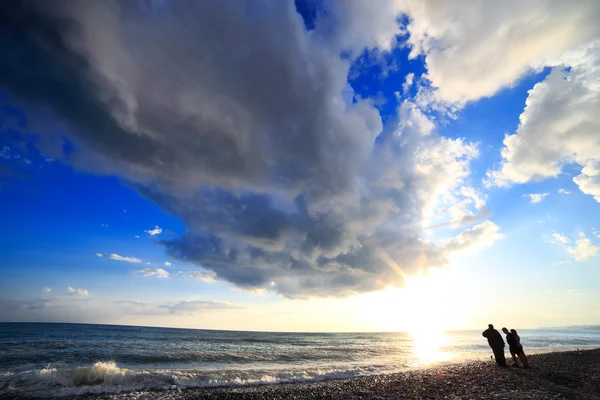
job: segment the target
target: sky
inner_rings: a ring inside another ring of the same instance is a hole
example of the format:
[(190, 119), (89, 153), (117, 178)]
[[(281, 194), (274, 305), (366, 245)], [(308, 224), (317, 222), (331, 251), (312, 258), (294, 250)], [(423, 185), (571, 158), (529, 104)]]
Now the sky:
[(484, 328), (489, 323), (524, 328), (600, 324), (600, 24), (600, 2), (536, 0), (495, 2), (472, 0), (302, 0), (204, 1), (154, 0), (85, 2), (58, 0), (53, 2), (8, 0), (0, 13), (0, 321), (73, 322), (267, 331), (383, 331)]

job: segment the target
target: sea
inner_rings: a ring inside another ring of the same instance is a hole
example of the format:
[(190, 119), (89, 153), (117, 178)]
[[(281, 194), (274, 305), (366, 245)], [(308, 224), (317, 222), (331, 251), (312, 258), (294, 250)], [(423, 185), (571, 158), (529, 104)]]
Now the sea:
[[(476, 360), (490, 360), (491, 352), (480, 331), (464, 331), (413, 333), (279, 333), (78, 324), (32, 323), (0, 323), (0, 397), (42, 397), (55, 398), (88, 394), (104, 394), (224, 386), (231, 386), (328, 380), (397, 372), (449, 363), (459, 363)], [(600, 327), (580, 327), (576, 328), (518, 330), (527, 354), (579, 349), (600, 348)]]

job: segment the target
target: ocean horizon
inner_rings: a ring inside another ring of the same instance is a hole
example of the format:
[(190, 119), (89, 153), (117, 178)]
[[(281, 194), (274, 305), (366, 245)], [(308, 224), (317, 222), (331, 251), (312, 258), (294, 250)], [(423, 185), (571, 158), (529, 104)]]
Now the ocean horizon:
[[(0, 395), (44, 397), (60, 397), (87, 394), (105, 394), (125, 392), (189, 388), (317, 381), (393, 373), (439, 365), (490, 359), (491, 351), (478, 329), (414, 334), (409, 332), (363, 332), (331, 333), (235, 331), (70, 323), (0, 323)], [(600, 347), (600, 326), (518, 329), (526, 353), (531, 354)]]

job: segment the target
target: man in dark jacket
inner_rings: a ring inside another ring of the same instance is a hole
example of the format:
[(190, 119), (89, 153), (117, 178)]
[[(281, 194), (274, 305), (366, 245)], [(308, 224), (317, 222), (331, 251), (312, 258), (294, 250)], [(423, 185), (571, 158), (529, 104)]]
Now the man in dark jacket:
[(504, 351), (505, 343), (503, 339), (501, 334), (496, 330), (495, 330), (493, 325), (489, 323), (488, 329), (482, 332), (482, 336), (487, 338), (489, 344), (493, 351), (496, 363), (502, 367), (507, 367)]

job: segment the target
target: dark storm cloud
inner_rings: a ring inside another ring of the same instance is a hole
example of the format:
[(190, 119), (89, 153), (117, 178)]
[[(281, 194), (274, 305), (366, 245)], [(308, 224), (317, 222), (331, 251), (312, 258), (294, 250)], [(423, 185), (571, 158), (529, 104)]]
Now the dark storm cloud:
[[(6, 1), (0, 9), (0, 89), (15, 97), (31, 118), (28, 128), (39, 133), (39, 146), (45, 154), (89, 171), (117, 174), (164, 210), (181, 218), (189, 230), (180, 238), (161, 242), (171, 255), (213, 271), (217, 277), (245, 288), (273, 290), (290, 297), (341, 295), (401, 284), (403, 278), (382, 260), (382, 253), (397, 261), (406, 272), (419, 266), (418, 258), (425, 254), (429, 265), (441, 265), (446, 251), (421, 240), (421, 208), (436, 192), (427, 175), (415, 170), (415, 153), (424, 147), (439, 145), (433, 138), (427, 142), (419, 132), (408, 132), (374, 143), (382, 128), (381, 117), (371, 101), (355, 99), (347, 80), (351, 59), (339, 56), (349, 45), (350, 55), (381, 42), (381, 35), (359, 35), (361, 42), (346, 43), (340, 34), (324, 27), (308, 32), (292, 1), (169, 1), (150, 8), (146, 2), (123, 1)], [(368, 28), (366, 22), (354, 17), (340, 20), (361, 22), (361, 32)], [(442, 162), (433, 173), (443, 182)], [(70, 151), (65, 151), (63, 134), (68, 138)], [(394, 20), (384, 31), (394, 32)], [(432, 154), (445, 154), (443, 147)], [(341, 22), (331, 29), (344, 28)]]
[[(0, 86), (31, 105), (48, 105), (72, 132), (78, 146), (93, 149), (98, 157), (113, 164), (115, 169), (132, 179), (157, 180), (177, 186), (183, 183), (195, 184), (199, 181), (232, 187), (261, 187), (276, 186), (295, 191), (308, 187), (313, 196), (335, 195), (354, 186), (353, 175), (359, 161), (365, 157), (381, 124), (377, 113), (369, 104), (359, 103), (348, 108), (335, 98), (346, 84), (344, 77), (348, 66), (332, 50), (311, 51), (311, 42), (291, 2), (273, 2), (268, 6), (253, 5), (249, 10), (243, 2), (171, 2), (152, 16), (135, 9), (135, 2), (103, 3), (64, 1), (50, 3), (42, 1), (16, 2), (10, 1), (2, 9), (2, 56)], [(89, 169), (97, 168), (89, 159), (81, 157), (72, 161)], [(331, 152), (331, 145), (336, 145), (337, 154)]]

